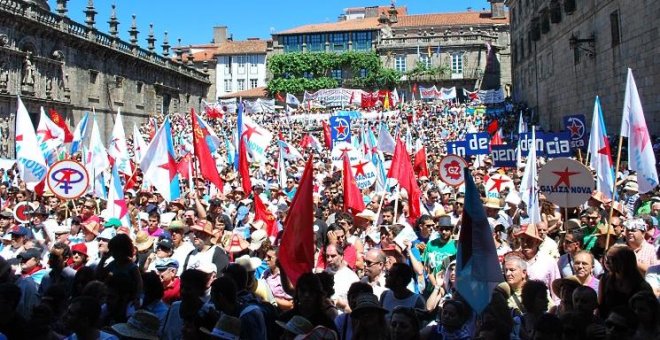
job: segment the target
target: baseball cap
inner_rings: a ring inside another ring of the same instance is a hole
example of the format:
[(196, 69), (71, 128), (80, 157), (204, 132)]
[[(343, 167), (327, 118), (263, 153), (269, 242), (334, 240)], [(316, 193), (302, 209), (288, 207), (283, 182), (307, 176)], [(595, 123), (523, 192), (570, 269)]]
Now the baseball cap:
[(176, 259), (170, 258), (160, 258), (155, 261), (155, 268), (159, 271), (163, 271), (169, 268), (171, 268), (178, 269), (179, 265), (178, 261)]
[(638, 218), (634, 218), (629, 220), (628, 220), (623, 223), (626, 229), (629, 230), (639, 230), (643, 232), (645, 232), (647, 228), (647, 224), (645, 223), (643, 219)]
[(103, 230), (98, 237), (98, 239), (109, 240), (116, 236), (116, 230), (113, 228), (107, 228)]
[(29, 233), (28, 229), (22, 226), (15, 226), (15, 227), (11, 229), (9, 233), (13, 235), (22, 236), (27, 236)]
[(249, 212), (249, 210), (246, 206), (242, 206), (238, 208), (237, 217), (237, 221), (239, 221), (245, 218)]
[(160, 247), (165, 248), (170, 250), (174, 248), (174, 245), (171, 239), (167, 238), (164, 238), (157, 243), (157, 247)]
[(18, 258), (22, 260), (27, 260), (33, 258), (40, 259), (41, 255), (41, 251), (39, 249), (35, 248), (30, 248), (18, 254), (17, 257)]
[(113, 218), (110, 218), (102, 225), (107, 228), (110, 227), (117, 228), (122, 226), (122, 222), (117, 218), (115, 217), (111, 217)]

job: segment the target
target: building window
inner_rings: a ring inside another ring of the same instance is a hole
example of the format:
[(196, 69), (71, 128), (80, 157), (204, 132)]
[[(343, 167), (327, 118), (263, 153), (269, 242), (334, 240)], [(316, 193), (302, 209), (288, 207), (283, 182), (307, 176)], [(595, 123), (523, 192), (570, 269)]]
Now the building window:
[(451, 65), (452, 73), (455, 74), (462, 74), (463, 72), (463, 53), (455, 53), (453, 54), (452, 55), (452, 61)]
[(90, 70), (89, 73), (89, 83), (92, 84), (97, 84), (98, 76), (98, 72), (94, 70)]
[(331, 72), (331, 74), (332, 78), (336, 80), (341, 81), (342, 77), (342, 70), (340, 69), (333, 69)]
[(140, 82), (137, 82), (136, 87), (136, 92), (139, 94), (141, 94), (143, 90), (144, 83)]
[(304, 72), (303, 77), (307, 79), (313, 79), (314, 77), (313, 73), (311, 72), (306, 72), (308, 71)]
[(240, 74), (244, 74), (245, 72), (245, 68), (247, 60), (247, 56), (237, 56), (238, 69), (238, 73)]
[(238, 91), (242, 91), (245, 90), (245, 80), (243, 79), (239, 79), (237, 82), (237, 89)]
[(406, 56), (404, 55), (397, 55), (395, 58), (395, 70), (401, 72), (405, 72), (406, 70)]
[(325, 49), (325, 35), (323, 34), (313, 34), (308, 36), (307, 50), (311, 52), (317, 52), (324, 51)]
[(355, 50), (362, 51), (369, 50), (371, 49), (372, 39), (372, 32), (356, 32), (354, 34), (353, 49)]
[(619, 16), (619, 11), (617, 10), (610, 14), (611, 37), (612, 41), (610, 46), (614, 47), (619, 45), (621, 41), (620, 33)]
[(224, 61), (225, 67), (224, 66), (225, 71), (225, 75), (231, 75), (232, 69), (231, 71), (232, 65), (232, 57), (230, 56), (226, 56), (228, 57), (224, 57)]
[(366, 77), (367, 77), (368, 73), (367, 69), (362, 68), (362, 69), (359, 70), (359, 76), (363, 78)]
[(232, 86), (232, 80), (230, 79), (225, 79), (224, 82), (224, 92), (231, 92), (233, 91)]
[(250, 79), (250, 88), (254, 88), (258, 87), (258, 80), (256, 79)]
[(293, 35), (295, 36), (283, 36), (282, 39), (284, 47), (284, 51), (287, 52), (300, 52), (302, 49), (302, 36), (298, 35)]
[(428, 54), (421, 54), (419, 58), (419, 62), (423, 65), (424, 68), (429, 69), (431, 66), (431, 60)]
[(334, 51), (343, 51), (347, 50), (348, 34), (349, 33), (334, 33), (330, 35), (331, 50)]

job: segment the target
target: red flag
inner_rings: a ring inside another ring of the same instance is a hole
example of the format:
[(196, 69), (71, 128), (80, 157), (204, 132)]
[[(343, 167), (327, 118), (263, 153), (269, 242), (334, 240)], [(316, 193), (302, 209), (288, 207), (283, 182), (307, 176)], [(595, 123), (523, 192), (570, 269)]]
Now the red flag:
[(417, 91), (418, 90), (417, 83), (414, 83), (412, 89), (412, 94), (414, 95)]
[(503, 143), (502, 132), (501, 128), (499, 129), (498, 129), (496, 133), (492, 136), (491, 140), (490, 145), (501, 145), (505, 143)]
[(313, 156), (311, 153), (307, 162), (298, 188), (285, 221), (285, 226), (279, 250), (279, 260), (285, 272), (291, 281), (295, 286), (299, 277), (304, 273), (311, 272), (313, 268), (315, 247), (314, 242), (314, 232), (313, 227), (314, 223), (313, 182)]
[(428, 168), (425, 148), (424, 146), (415, 154), (414, 164), (413, 168), (418, 177), (423, 177), (421, 176), (429, 177), (430, 173)]
[(242, 136), (239, 142), (239, 174), (241, 178), (241, 185), (245, 193), (248, 194), (251, 192), (252, 187), (249, 170), (249, 163), (247, 157), (246, 142)]
[(221, 192), (224, 186), (224, 185), (219, 175), (215, 161), (211, 155), (206, 139), (209, 135), (209, 133), (206, 129), (201, 127), (198, 118), (195, 114), (194, 109), (191, 110), (193, 136), (194, 156), (199, 160), (199, 170), (202, 177), (208, 180), (216, 186)]
[(412, 220), (416, 220), (421, 214), (421, 209), (420, 205), (421, 193), (414, 175), (410, 158), (407, 152), (404, 142), (397, 138), (397, 141), (390, 169), (387, 176), (389, 178), (394, 178), (398, 180), (400, 187), (407, 190), (409, 201), (409, 218)]
[(349, 105), (351, 105), (353, 102), (355, 93), (356, 92), (352, 91), (351, 94), (349, 101)]
[(177, 164), (177, 171), (181, 176), (181, 177), (186, 179), (190, 178), (191, 160), (191, 155), (189, 154), (181, 158)]
[(73, 141), (73, 135), (69, 129), (64, 119), (59, 114), (55, 109), (49, 109), (49, 113), (50, 117), (53, 122), (54, 123), (63, 130), (65, 135), (64, 140), (65, 144)]
[(343, 210), (355, 214), (362, 212), (365, 208), (365, 206), (362, 195), (358, 187), (352, 172), (348, 154), (344, 152), (343, 159), (343, 185), (344, 195)]
[(217, 105), (213, 105), (205, 104), (205, 113), (209, 120), (210, 119), (218, 119), (222, 118), (223, 114), (221, 110)]
[(266, 225), (266, 231), (268, 235), (271, 239), (275, 239), (278, 233), (278, 229), (276, 221), (274, 217), (270, 211), (266, 207), (261, 199), (259, 195), (254, 195), (255, 210), (255, 214), (254, 221), (260, 220), (264, 221)]
[(497, 120), (493, 120), (487, 127), (487, 131), (491, 136), (495, 134), (499, 128), (498, 122)]
[(361, 95), (361, 108), (368, 108), (373, 107), (373, 103), (372, 94), (368, 93), (366, 93)]
[(280, 92), (277, 92), (275, 95), (275, 99), (280, 102), (286, 102), (285, 98), (284, 98)]
[(327, 148), (330, 149), (332, 148), (332, 144), (330, 128), (329, 124), (325, 121), (324, 120), (322, 121), (324, 140)]

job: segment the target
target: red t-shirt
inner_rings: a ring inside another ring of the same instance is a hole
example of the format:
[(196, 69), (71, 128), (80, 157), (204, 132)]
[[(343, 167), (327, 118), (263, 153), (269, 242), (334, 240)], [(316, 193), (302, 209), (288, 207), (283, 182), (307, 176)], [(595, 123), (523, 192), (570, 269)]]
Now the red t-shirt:
[(164, 303), (170, 305), (174, 302), (180, 300), (180, 280), (177, 276), (168, 286), (169, 287), (164, 287), (164, 294), (162, 299)]

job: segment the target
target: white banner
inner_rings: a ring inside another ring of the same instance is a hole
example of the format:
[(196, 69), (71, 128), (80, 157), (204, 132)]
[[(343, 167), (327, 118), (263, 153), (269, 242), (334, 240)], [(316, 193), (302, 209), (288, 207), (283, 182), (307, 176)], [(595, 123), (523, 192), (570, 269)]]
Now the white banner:
[(339, 107), (343, 105), (361, 105), (361, 97), (364, 91), (360, 90), (340, 88), (335, 89), (322, 89), (316, 92), (312, 93), (305, 91), (303, 102), (314, 101), (324, 106), (331, 107)]
[(495, 90), (480, 90), (478, 94), (481, 103), (486, 104), (495, 104), (504, 102), (505, 96), (504, 90), (500, 87), (499, 89)]

